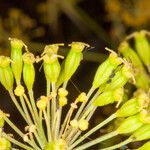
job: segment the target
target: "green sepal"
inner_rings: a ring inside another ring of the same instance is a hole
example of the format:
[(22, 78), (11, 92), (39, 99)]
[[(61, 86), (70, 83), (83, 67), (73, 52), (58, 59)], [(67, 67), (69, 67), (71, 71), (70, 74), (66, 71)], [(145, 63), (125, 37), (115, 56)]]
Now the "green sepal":
[(119, 134), (124, 134), (131, 133), (140, 128), (143, 124), (143, 122), (141, 122), (139, 118), (139, 114), (137, 115), (131, 116), (124, 120), (118, 128), (117, 131)]

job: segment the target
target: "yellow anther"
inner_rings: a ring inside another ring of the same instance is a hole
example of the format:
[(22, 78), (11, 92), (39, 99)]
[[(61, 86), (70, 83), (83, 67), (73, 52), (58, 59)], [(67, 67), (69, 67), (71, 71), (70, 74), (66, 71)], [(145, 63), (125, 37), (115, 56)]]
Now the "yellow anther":
[(78, 123), (79, 127), (80, 130), (83, 131), (87, 130), (89, 125), (88, 121), (84, 119), (80, 119)]
[(79, 102), (87, 102), (88, 98), (86, 94), (87, 93), (82, 92), (77, 98), (76, 101)]
[(78, 128), (78, 121), (75, 119), (74, 119), (70, 121), (70, 125), (74, 128)]
[(68, 95), (68, 91), (67, 90), (63, 88), (59, 88), (58, 93), (59, 97), (66, 97)]
[(16, 96), (23, 96), (23, 95), (25, 91), (23, 86), (22, 85), (18, 85), (14, 91)]
[(67, 104), (67, 98), (65, 97), (60, 97), (59, 100), (59, 106), (63, 107), (64, 106)]

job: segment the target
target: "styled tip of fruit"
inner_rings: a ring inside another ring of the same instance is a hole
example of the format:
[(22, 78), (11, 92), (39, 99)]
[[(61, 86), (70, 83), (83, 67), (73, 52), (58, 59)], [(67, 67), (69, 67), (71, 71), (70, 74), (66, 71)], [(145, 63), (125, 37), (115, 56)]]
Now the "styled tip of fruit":
[(73, 42), (70, 44), (68, 45), (72, 47), (71, 48), (77, 52), (82, 52), (83, 51), (85, 47), (90, 47), (90, 45), (82, 42)]
[(33, 54), (29, 52), (27, 52), (23, 54), (23, 59), (24, 63), (26, 63), (30, 64), (35, 62), (35, 58)]

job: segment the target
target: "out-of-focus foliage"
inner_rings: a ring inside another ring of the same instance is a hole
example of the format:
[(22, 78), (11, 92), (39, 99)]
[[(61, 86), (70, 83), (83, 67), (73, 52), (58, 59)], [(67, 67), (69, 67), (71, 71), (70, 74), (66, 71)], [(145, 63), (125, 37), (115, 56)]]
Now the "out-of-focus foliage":
[(119, 39), (120, 39), (125, 36), (126, 33), (128, 29), (132, 29), (132, 30), (136, 29), (147, 28), (149, 27), (150, 15), (150, 2), (147, 0), (110, 0), (106, 0), (105, 7), (106, 10), (108, 14), (107, 17), (107, 19), (111, 21), (113, 25), (112, 30), (113, 34)]

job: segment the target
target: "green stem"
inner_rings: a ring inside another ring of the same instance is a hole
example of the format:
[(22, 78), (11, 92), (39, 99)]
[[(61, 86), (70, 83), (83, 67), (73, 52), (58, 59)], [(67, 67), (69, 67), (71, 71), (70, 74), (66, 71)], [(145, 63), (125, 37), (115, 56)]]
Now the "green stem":
[[(24, 137), (24, 135), (12, 122), (6, 117), (4, 117), (5, 120), (10, 127), (22, 138)], [(35, 147), (34, 145), (35, 144), (30, 141), (27, 141), (27, 143), (29, 143), (32, 147), (37, 148), (37, 150), (39, 149), (39, 147)]]
[(112, 114), (111, 116), (96, 126), (84, 135), (81, 137), (74, 143), (69, 147), (72, 148), (73, 148), (80, 143), (89, 136), (93, 133), (95, 132), (105, 125), (111, 121), (116, 118), (116, 114)]
[[(82, 112), (82, 111), (84, 108), (87, 102), (83, 103), (82, 103), (76, 114), (74, 119), (78, 119), (78, 118)], [(95, 89), (93, 88), (91, 88), (88, 93), (87, 95), (88, 99), (89, 99), (92, 94), (93, 93)]]
[(40, 138), (41, 142), (40, 143), (42, 144), (42, 148), (47, 142), (43, 128), (41, 123), (40, 122), (40, 117), (39, 117), (35, 102), (33, 94), (33, 90), (31, 90), (29, 91), (28, 92), (30, 99), (31, 104), (34, 112), (36, 121), (38, 125), (37, 130), (40, 136)]
[(131, 140), (130, 138), (118, 144), (114, 145), (113, 146), (101, 149), (102, 150), (113, 150), (119, 148), (132, 142), (132, 138)]
[(47, 128), (47, 129), (48, 142), (50, 142), (52, 138), (51, 136), (50, 123), (48, 119), (46, 111), (44, 110), (43, 112), (46, 124)]
[(17, 101), (16, 97), (15, 96), (13, 93), (13, 91), (9, 91), (9, 94), (13, 102), (17, 108), (19, 112), (27, 123), (28, 123), (27, 119), (25, 115), (25, 114)]
[[(83, 150), (97, 144), (101, 142), (111, 138), (119, 134), (115, 131), (113, 132), (112, 132), (98, 138), (96, 138), (96, 139), (86, 143), (80, 146), (75, 148), (74, 150)], [(72, 149), (72, 145), (69, 149), (69, 150)]]
[(23, 109), (25, 113), (25, 115), (27, 119), (29, 125), (33, 124), (32, 120), (31, 119), (30, 115), (27, 108), (23, 97), (22, 96), (18, 97), (20, 98), (21, 104)]
[[(51, 124), (50, 121), (50, 101), (49, 99), (47, 106), (47, 117), (49, 124)], [(48, 98), (50, 95), (50, 80), (46, 80), (47, 84), (46, 90), (47, 90), (46, 94)], [(48, 132), (47, 135), (48, 137)], [(50, 130), (51, 130), (51, 129), (50, 128)]]
[(36, 150), (34, 149), (33, 148), (21, 143), (21, 142), (18, 141), (4, 133), (2, 133), (2, 136), (8, 140), (12, 143), (14, 143), (14, 144), (19, 146), (20, 147), (25, 149), (26, 150)]
[[(54, 125), (55, 127), (55, 123), (53, 122), (55, 122), (56, 112), (56, 97), (55, 97), (53, 98), (52, 99), (51, 112), (51, 117), (52, 129), (53, 137), (56, 136), (54, 134), (54, 130), (53, 129), (55, 129)], [(55, 94), (56, 90), (55, 83), (52, 83), (52, 92), (54, 92)]]

